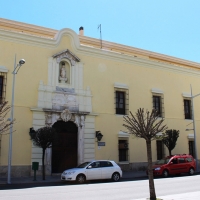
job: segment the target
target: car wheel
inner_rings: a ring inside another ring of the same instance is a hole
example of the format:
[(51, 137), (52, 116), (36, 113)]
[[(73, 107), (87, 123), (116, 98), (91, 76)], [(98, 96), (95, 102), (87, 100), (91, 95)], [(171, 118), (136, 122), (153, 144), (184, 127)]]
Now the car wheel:
[(85, 183), (86, 179), (86, 177), (82, 174), (81, 174), (77, 176), (76, 181), (80, 184), (81, 184)]
[(193, 175), (195, 172), (193, 168), (190, 168), (189, 171), (189, 175)]
[(168, 170), (164, 170), (162, 174), (163, 177), (168, 177), (169, 175), (169, 174)]
[(112, 180), (115, 182), (119, 181), (120, 177), (120, 174), (115, 172), (112, 176)]

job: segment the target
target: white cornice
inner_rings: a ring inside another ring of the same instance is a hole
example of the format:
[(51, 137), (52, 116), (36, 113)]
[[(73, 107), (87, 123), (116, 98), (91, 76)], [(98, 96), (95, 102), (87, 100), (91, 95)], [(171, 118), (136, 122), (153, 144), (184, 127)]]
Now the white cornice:
[(129, 138), (130, 136), (130, 134), (122, 131), (121, 131), (118, 132), (118, 137), (125, 137)]
[(187, 98), (191, 98), (191, 93), (182, 93), (182, 96)]
[(69, 29), (63, 29), (59, 31), (56, 35), (54, 39), (44, 38), (38, 36), (27, 34), (21, 33), (17, 33), (13, 31), (9, 31), (0, 29), (0, 39), (9, 41), (13, 41), (21, 43), (24, 43), (36, 46), (41, 46), (47, 48), (54, 48), (59, 45), (61, 38), (65, 35), (69, 36), (71, 40), (71, 43), (72, 47), (76, 54), (88, 55), (91, 56), (100, 57), (104, 59), (111, 59), (120, 62), (133, 64), (136, 66), (151, 68), (153, 68), (161, 70), (166, 70), (175, 72), (180, 73), (184, 73), (190, 75), (194, 75), (198, 76), (200, 75), (200, 71), (198, 70), (187, 68), (185, 67), (172, 65), (167, 63), (159, 62), (155, 60), (149, 60), (145, 58), (143, 58), (135, 57), (131, 55), (127, 55), (117, 52), (95, 48), (93, 48), (86, 46), (80, 45), (79, 37), (78, 36), (73, 30)]
[(118, 82), (114, 83), (114, 87), (117, 88), (128, 89), (129, 88), (127, 84), (117, 83)]
[(188, 134), (188, 139), (194, 139), (194, 134)]
[(163, 94), (164, 92), (160, 89), (156, 88), (152, 88), (151, 90), (153, 94), (154, 93)]
[(9, 70), (4, 66), (0, 66), (0, 72), (6, 72), (6, 74)]
[[(145, 50), (128, 46), (111, 42), (106, 41), (102, 41), (103, 43), (103, 49), (111, 51), (115, 51), (119, 53), (125, 54), (137, 57), (137, 56), (142, 57), (148, 59), (154, 59), (161, 62), (168, 62), (168, 64), (181, 65), (189, 67), (197, 68), (198, 69), (200, 68), (200, 64), (195, 62), (190, 61), (174, 57)], [(0, 26), (2, 29), (6, 29), (9, 31), (14, 31), (19, 33), (22, 32), (32, 35), (35, 35), (42, 36), (45, 38), (56, 38), (62, 31), (67, 29), (63, 29), (59, 31), (57, 31), (57, 30), (39, 26), (34, 25), (15, 21), (6, 19), (0, 18)], [(99, 40), (94, 38), (78, 35), (74, 32), (80, 40), (80, 43), (91, 47), (100, 49), (101, 47)]]

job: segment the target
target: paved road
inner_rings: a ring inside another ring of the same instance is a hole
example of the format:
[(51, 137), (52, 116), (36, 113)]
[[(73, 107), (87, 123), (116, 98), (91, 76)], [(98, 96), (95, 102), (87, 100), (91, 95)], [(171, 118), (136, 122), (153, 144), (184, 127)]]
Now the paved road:
[[(92, 184), (77, 185), (73, 184), (69, 185), (57, 186), (41, 187), (33, 188), (4, 190), (0, 190), (0, 200), (41, 200), (60, 200), (64, 199), (71, 200), (71, 199), (76, 200), (124, 200), (145, 199), (149, 197), (148, 180), (141, 180), (137, 181), (133, 181), (121, 182), (115, 183), (111, 182)], [(186, 197), (181, 199), (196, 200), (193, 198), (188, 198), (191, 197), (190, 193), (195, 195), (195, 192), (200, 191), (200, 174), (195, 176), (187, 176), (170, 178), (162, 179), (155, 179), (155, 182), (157, 197), (162, 197), (168, 195), (174, 195), (174, 198), (169, 199), (176, 199), (177, 194), (181, 194)], [(198, 197), (199, 200), (199, 194)]]

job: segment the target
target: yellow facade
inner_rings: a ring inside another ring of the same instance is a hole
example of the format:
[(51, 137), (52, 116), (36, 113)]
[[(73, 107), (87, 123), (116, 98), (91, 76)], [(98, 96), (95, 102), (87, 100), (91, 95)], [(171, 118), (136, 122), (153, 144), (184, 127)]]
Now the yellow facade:
[[(85, 161), (91, 159), (110, 159), (122, 164), (127, 168), (132, 169), (139, 168), (145, 165), (147, 159), (145, 141), (126, 134), (123, 125), (123, 115), (116, 114), (115, 107), (115, 91), (120, 90), (128, 92), (128, 97), (127, 104), (129, 111), (136, 112), (138, 108), (144, 108), (150, 110), (153, 108), (153, 101), (152, 96), (157, 95), (162, 97), (163, 108), (165, 121), (169, 129), (181, 130), (175, 149), (171, 152), (175, 154), (189, 153), (189, 148), (188, 144), (189, 140), (194, 141), (194, 131), (186, 132), (186, 128), (193, 128), (191, 119), (185, 119), (184, 114), (184, 99), (190, 99), (190, 84), (192, 85), (194, 94), (199, 93), (198, 87), (200, 82), (200, 64), (143, 50), (103, 41), (103, 47), (101, 50), (99, 40), (78, 35), (73, 31), (69, 29), (63, 29), (59, 31), (2, 19), (0, 19), (0, 66), (7, 67), (6, 100), (11, 102), (12, 80), (12, 75), (15, 53), (17, 62), (22, 58), (27, 61), (21, 68), (16, 76), (14, 114), (17, 123), (14, 125), (13, 144), (12, 166), (20, 171), (19, 175), (30, 174), (32, 161), (39, 161), (41, 165), (41, 154), (40, 150), (33, 147), (29, 134), (29, 128), (33, 127), (37, 129), (44, 126), (47, 122), (47, 116), (50, 112), (52, 117), (49, 121), (53, 122), (54, 117), (52, 100), (57, 94), (64, 95), (56, 91), (56, 87), (65, 88), (70, 90), (75, 88), (79, 110), (73, 113), (74, 117), (77, 115), (79, 117), (84, 116), (84, 126), (80, 125), (78, 134), (82, 134), (85, 143), (78, 147), (78, 162)], [(8, 161), (8, 154), (9, 134), (1, 136), (0, 173), (4, 174)], [(66, 83), (58, 80), (59, 71), (56, 67), (59, 59), (70, 64), (70, 82)], [(119, 140), (127, 140), (129, 146), (127, 160), (122, 162), (119, 161), (119, 157), (118, 144)], [(199, 122), (200, 118), (200, 100), (198, 96), (194, 100), (197, 140), (197, 147), (199, 143), (198, 141), (200, 128)], [(99, 147), (95, 135), (99, 129), (103, 135), (101, 142), (105, 142), (105, 146)], [(157, 160), (157, 153), (156, 140), (152, 144), (153, 161)], [(61, 53), (67, 49), (66, 55), (71, 57), (70, 59)], [(46, 158), (51, 159), (51, 153), (50, 149)], [(165, 146), (163, 155), (169, 155)], [(51, 167), (51, 163), (47, 159), (46, 164)], [(125, 132), (124, 136), (119, 134)], [(75, 94), (71, 95), (75, 98)]]

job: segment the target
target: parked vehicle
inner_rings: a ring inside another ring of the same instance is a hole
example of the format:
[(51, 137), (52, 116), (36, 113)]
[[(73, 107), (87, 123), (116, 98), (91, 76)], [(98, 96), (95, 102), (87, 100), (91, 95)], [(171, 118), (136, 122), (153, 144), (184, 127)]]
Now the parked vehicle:
[(87, 180), (106, 179), (111, 179), (116, 182), (119, 181), (122, 176), (122, 171), (120, 167), (113, 161), (109, 160), (95, 160), (95, 161), (83, 163), (75, 168), (69, 169), (64, 171), (61, 176), (61, 180), (64, 181), (76, 181), (81, 184), (85, 182)]
[(160, 176), (167, 177), (170, 175), (172, 175), (184, 173), (189, 173), (187, 174), (192, 175), (195, 173), (196, 167), (196, 163), (194, 159), (191, 155), (183, 154), (176, 154), (178, 155), (169, 156), (163, 159), (157, 161), (153, 167), (153, 172), (154, 176)]

